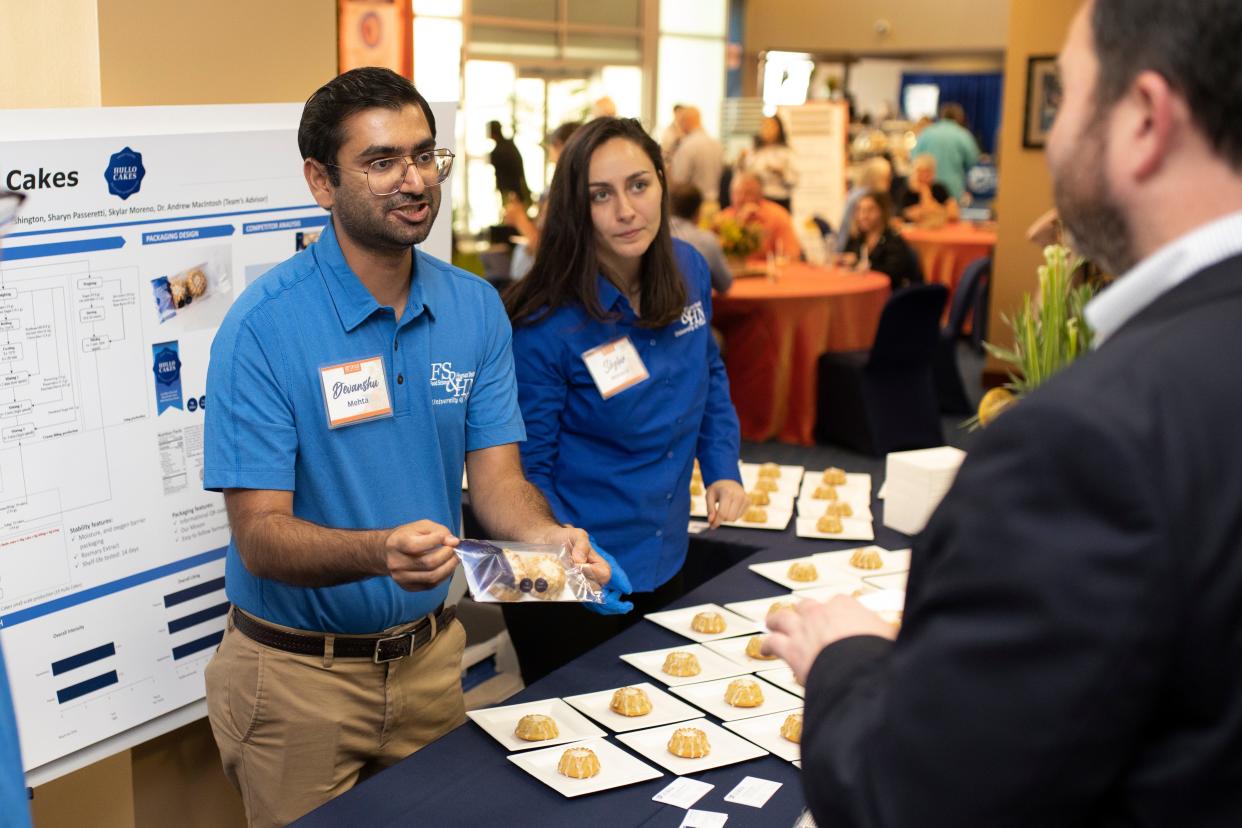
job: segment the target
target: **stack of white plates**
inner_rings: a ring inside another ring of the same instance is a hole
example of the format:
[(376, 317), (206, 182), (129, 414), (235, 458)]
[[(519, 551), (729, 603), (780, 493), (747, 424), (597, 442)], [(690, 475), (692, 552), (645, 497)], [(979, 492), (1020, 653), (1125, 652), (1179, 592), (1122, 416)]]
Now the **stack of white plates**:
[(884, 491), (884, 526), (913, 536), (922, 530), (949, 489), (965, 456), (961, 450), (947, 446), (937, 448), (891, 453), (887, 455)]

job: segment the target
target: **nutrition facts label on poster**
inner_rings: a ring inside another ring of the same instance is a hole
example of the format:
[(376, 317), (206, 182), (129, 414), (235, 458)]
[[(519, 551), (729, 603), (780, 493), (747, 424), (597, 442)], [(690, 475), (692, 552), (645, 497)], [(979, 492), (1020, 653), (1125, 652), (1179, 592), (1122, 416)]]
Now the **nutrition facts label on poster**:
[[(203, 698), (202, 669), (221, 639), (227, 608), (222, 561), (230, 534), (221, 496), (202, 489), (206, 379), (211, 342), (232, 301), (268, 269), (315, 242), (329, 217), (309, 196), (296, 140), (299, 105), (8, 112), (0, 125), (0, 185), (27, 195), (21, 214), (0, 248), (0, 626), (27, 768), (35, 768)], [(431, 251), (447, 259), (448, 220), (441, 218), (444, 249)], [(453, 110), (441, 113), (451, 136)]]

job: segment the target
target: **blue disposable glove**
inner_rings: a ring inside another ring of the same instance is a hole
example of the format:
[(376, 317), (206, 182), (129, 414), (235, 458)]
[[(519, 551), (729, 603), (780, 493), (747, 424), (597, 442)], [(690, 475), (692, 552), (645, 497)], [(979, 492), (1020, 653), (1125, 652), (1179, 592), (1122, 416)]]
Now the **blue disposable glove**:
[(586, 602), (582, 605), (589, 610), (598, 614), (605, 615), (625, 614), (633, 610), (633, 603), (622, 600), (622, 595), (632, 592), (632, 585), (627, 575), (614, 558), (604, 550), (592, 536), (588, 535), (588, 539), (596, 554), (610, 565), (611, 571), (611, 577), (608, 584), (602, 587), (604, 601), (600, 603)]

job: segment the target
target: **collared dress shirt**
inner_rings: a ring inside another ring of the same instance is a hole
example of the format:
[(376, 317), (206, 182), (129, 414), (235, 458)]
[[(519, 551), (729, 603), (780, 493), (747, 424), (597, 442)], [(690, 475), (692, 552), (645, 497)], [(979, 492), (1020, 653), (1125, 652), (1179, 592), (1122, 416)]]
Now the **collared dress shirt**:
[[(213, 343), (208, 376), (204, 485), (209, 490), (236, 488), (293, 491), (293, 515), (316, 524), (337, 529), (384, 529), (425, 518), (457, 531), (460, 524), (461, 480), (466, 453), (524, 439), (512, 363), (510, 326), (496, 291), (482, 279), (415, 250), (408, 302), (399, 322), (391, 308), (380, 305), (347, 265), (331, 223), (317, 243), (263, 275), (233, 304)], [(226, 591), (231, 602), (252, 615), (282, 625), (315, 631), (352, 634), (377, 632), (427, 614), (443, 601), (449, 584), (421, 592), (405, 591), (386, 575), (323, 588), (304, 588), (254, 576), (245, 568), (233, 538), (226, 556)], [(381, 357), (393, 415), (330, 429), (320, 374), (322, 367)]]
[[(521, 408), (528, 436), (521, 449), (525, 475), (545, 493), (559, 520), (587, 528), (628, 574), (636, 592), (649, 592), (671, 579), (683, 565), (688, 544), (689, 485), (694, 459), (698, 457), (706, 484), (725, 479), (738, 481), (739, 422), (730, 399), (725, 369), (710, 331), (711, 287), (706, 261), (688, 244), (674, 240), (676, 259), (686, 281), (687, 303), (680, 319), (661, 329), (642, 328), (627, 299), (603, 276), (597, 278), (600, 305), (618, 318), (604, 322), (592, 320), (581, 306), (566, 306), (514, 331), (513, 345)], [(649, 378), (605, 400), (592, 379), (582, 355), (590, 349), (628, 336), (645, 365)]]

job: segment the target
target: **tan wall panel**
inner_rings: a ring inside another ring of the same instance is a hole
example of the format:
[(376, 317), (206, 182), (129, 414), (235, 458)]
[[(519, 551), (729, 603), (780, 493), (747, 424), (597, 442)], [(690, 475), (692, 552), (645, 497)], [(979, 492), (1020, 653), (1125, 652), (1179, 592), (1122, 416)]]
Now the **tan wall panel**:
[(124, 751), (66, 776), (36, 787), (32, 804), (32, 815), (35, 828), (134, 828), (134, 806), (132, 792), (132, 771), (129, 751)]
[(100, 65), (96, 0), (0, 0), (0, 109), (96, 106), (100, 104)]
[(136, 828), (162, 828), (173, 823), (169, 816), (176, 813), (175, 828), (245, 828), (245, 816), (240, 794), (225, 777), (209, 723), (202, 719), (144, 743), (132, 749), (134, 811)]
[(333, 0), (143, 0), (99, 0), (100, 74), (103, 106), (248, 103), (300, 101), (337, 73), (336, 5)]
[(1052, 205), (1051, 184), (1043, 151), (1026, 149), (1022, 146), (1027, 64), (1028, 56), (1058, 53), (1080, 0), (1011, 0), (999, 158), (999, 179), (996, 205), (999, 221), (991, 301), (990, 340), (1007, 346), (1012, 343), (1011, 331), (1001, 322), (1000, 313), (1011, 315), (1020, 306), (1022, 294), (1036, 289), (1036, 269), (1042, 261), (1042, 251), (1025, 239), (1026, 228)]
[[(1008, 0), (873, 0), (869, 3), (850, 0), (751, 0), (747, 4), (745, 38), (745, 51), (752, 52), (773, 49), (799, 51), (864, 53), (893, 52), (999, 50), (1004, 48), (1007, 30)], [(876, 20), (886, 20), (890, 27), (886, 36), (875, 31)]]

